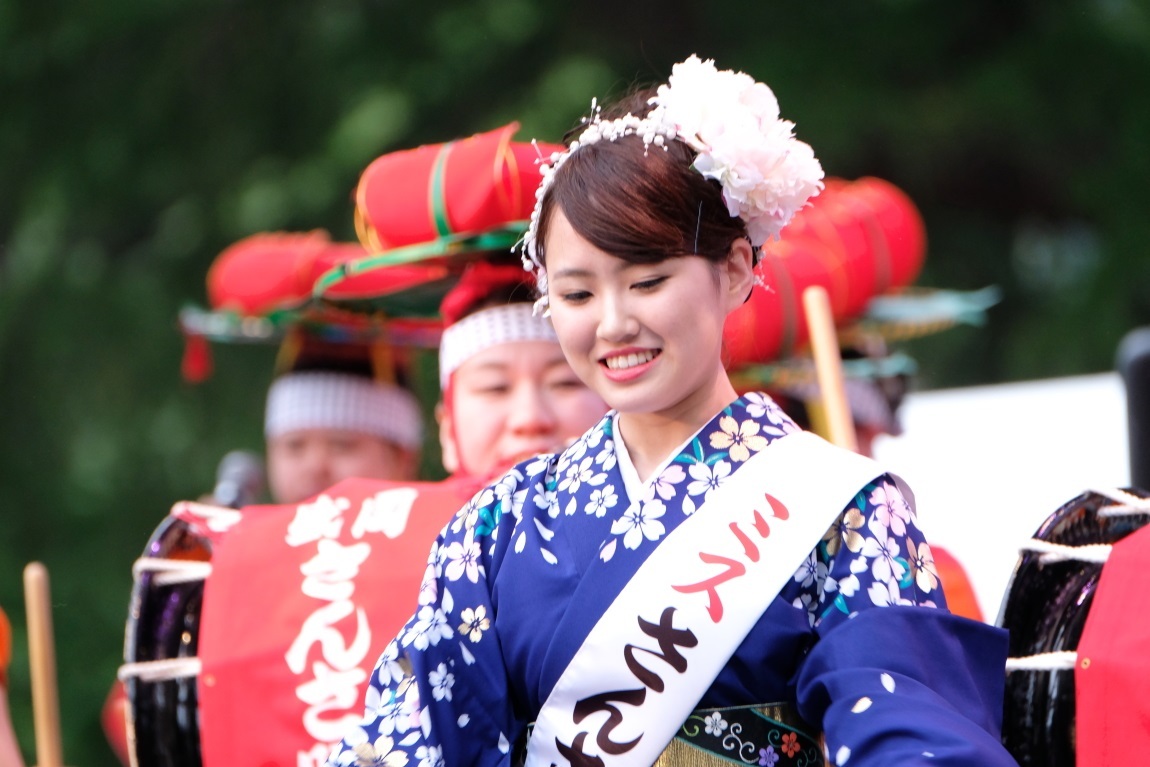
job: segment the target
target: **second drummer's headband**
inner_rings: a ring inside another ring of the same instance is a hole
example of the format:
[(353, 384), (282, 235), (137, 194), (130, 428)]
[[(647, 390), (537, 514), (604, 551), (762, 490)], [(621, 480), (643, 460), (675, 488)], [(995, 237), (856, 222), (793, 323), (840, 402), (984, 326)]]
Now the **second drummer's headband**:
[(546, 341), (558, 343), (558, 339), (549, 320), (534, 315), (532, 305), (528, 303), (513, 303), (485, 309), (465, 317), (444, 330), (439, 351), (439, 372), (441, 389), (446, 390), (452, 374), (465, 362), (486, 349), (505, 343), (524, 341)]

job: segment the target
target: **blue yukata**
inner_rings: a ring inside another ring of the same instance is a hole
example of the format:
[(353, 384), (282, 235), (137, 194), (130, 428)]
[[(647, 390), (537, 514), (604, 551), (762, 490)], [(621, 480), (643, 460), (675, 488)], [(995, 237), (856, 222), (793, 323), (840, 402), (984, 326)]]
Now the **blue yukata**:
[[(385, 765), (419, 767), (512, 764), (514, 750), (582, 641), (647, 556), (753, 454), (798, 428), (766, 395), (750, 393), (729, 404), (642, 484), (618, 436), (615, 415), (609, 414), (564, 452), (523, 462), (474, 497), (444, 529), (432, 550), (415, 614), (382, 654), (367, 691), (365, 718), (335, 750), (328, 765)], [(949, 614), (927, 542), (917, 526), (915, 513), (890, 475), (881, 475), (859, 490), (845, 508), (826, 512), (832, 526), (768, 607), (703, 696), (698, 709), (784, 702), (825, 735), (825, 753), (833, 765), (1014, 765), (998, 741), (1007, 640), (1003, 631)], [(777, 758), (772, 747), (734, 761), (772, 766)], [(725, 726), (717, 713), (706, 726)]]

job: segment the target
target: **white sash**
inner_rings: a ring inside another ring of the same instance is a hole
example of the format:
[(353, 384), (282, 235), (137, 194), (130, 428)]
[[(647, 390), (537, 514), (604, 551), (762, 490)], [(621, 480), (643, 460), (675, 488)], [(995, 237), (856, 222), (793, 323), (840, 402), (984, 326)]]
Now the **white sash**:
[(526, 767), (591, 764), (632, 766), (653, 764), (745, 637), (856, 493), (884, 471), (872, 460), (835, 447), (810, 432), (797, 432), (775, 441), (745, 462), (695, 513), (672, 531), (646, 560), (594, 626), (542, 706), (528, 745)]

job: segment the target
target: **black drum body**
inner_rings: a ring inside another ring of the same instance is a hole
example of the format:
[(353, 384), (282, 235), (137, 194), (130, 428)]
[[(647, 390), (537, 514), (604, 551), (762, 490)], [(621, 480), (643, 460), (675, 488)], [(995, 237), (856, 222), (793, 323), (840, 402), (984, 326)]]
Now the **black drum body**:
[[(1043, 553), (1024, 551), (1010, 580), (997, 624), (1010, 631), (1010, 658), (1020, 658), (1050, 652), (1076, 652), (1102, 571), (1102, 564), (1075, 560), (1042, 562)], [(1013, 671), (1007, 675), (1003, 727), (1003, 743), (1022, 767), (1070, 767), (1075, 765), (1075, 693), (1073, 669), (1049, 671)], [(1056, 510), (1036, 532), (1034, 539), (1065, 546), (1080, 546), (1115, 543), (1150, 522), (1146, 514), (1099, 515), (1099, 510), (1120, 505), (1116, 500), (1097, 492), (1085, 492)], [(1146, 497), (1145, 491), (1127, 490), (1129, 494)]]
[[(136, 767), (202, 767), (198, 724), (196, 677), (187, 677), (151, 682), (140, 678), (128, 678), (125, 682), (130, 711), (130, 743)], [(125, 658), (129, 663), (196, 657), (204, 585), (203, 580), (161, 585), (158, 573), (141, 570), (137, 575), (132, 593), (125, 639)], [(187, 522), (168, 516), (153, 534), (142, 557), (149, 558), (208, 562), (212, 556), (209, 542), (191, 530)]]

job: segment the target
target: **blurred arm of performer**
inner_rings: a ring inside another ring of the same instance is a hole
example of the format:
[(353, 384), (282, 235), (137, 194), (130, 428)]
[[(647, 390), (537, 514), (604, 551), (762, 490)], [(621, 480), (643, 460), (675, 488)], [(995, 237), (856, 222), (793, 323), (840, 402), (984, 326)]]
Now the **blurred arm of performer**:
[(11, 628), (4, 611), (0, 608), (0, 765), (7, 767), (23, 767), (24, 764), (11, 722), (7, 695), (8, 683), (7, 672), (11, 657)]
[(533, 315), (534, 288), (520, 265), (496, 265), (477, 261), (466, 270), (458, 285), (446, 296), (440, 308), (446, 325), (439, 352), (441, 399), (436, 411), (443, 464), (455, 479), (482, 482), (532, 455), (562, 450), (601, 418), (608, 406), (575, 375), (564, 356), (549, 319)]

